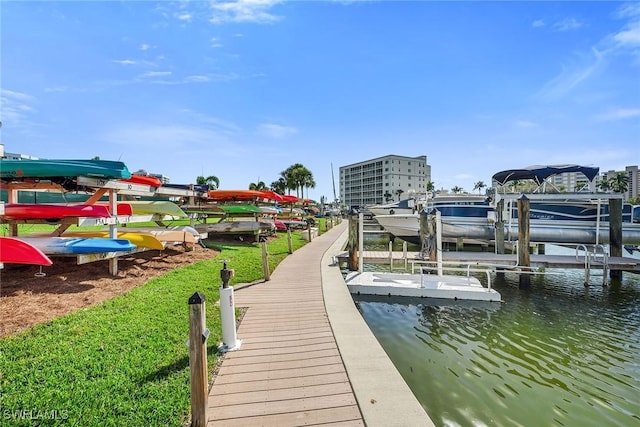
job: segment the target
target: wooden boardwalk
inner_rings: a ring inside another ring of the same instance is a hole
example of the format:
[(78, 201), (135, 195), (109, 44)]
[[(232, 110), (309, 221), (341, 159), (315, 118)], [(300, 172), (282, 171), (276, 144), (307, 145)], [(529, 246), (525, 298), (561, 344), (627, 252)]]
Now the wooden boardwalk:
[(243, 341), (240, 350), (227, 354), (209, 394), (208, 405), (208, 427), (257, 426), (300, 426), (305, 425), (364, 426), (364, 422), (350, 383), (326, 313), (323, 297), (320, 259), (335, 239), (335, 230), (331, 230), (286, 258), (271, 275), (270, 281), (238, 288), (234, 292), (236, 307), (248, 307), (237, 332), (238, 338)]

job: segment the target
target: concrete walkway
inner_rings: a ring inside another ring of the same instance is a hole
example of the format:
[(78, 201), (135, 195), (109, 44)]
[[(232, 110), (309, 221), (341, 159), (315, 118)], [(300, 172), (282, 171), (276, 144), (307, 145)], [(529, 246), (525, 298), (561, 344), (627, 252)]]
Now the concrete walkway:
[(209, 426), (297, 426), (308, 425), (357, 426), (429, 426), (433, 424), (404, 382), (366, 325), (355, 306), (337, 266), (331, 265), (333, 256), (342, 250), (347, 237), (347, 223), (343, 222), (287, 257), (271, 275), (271, 281), (235, 288), (236, 307), (248, 307), (238, 330), (238, 338), (242, 340), (241, 349), (227, 354), (209, 394)]

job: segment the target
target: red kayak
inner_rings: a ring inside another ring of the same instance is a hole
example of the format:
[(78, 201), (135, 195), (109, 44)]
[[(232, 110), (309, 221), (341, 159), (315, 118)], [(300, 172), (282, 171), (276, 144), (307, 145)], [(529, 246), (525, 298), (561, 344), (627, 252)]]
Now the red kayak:
[(55, 204), (29, 204), (18, 203), (14, 204), (5, 204), (5, 209), (4, 218), (17, 220), (36, 219), (42, 219), (46, 220), (70, 217), (110, 217), (111, 215), (107, 206), (99, 205), (77, 205), (71, 204), (67, 205)]
[(121, 181), (128, 182), (136, 184), (140, 184), (147, 185), (154, 187), (159, 187), (163, 184), (158, 178), (151, 176), (142, 175), (138, 175), (132, 174), (131, 178), (125, 179), (121, 179)]
[[(117, 202), (117, 215), (120, 216), (129, 216), (133, 215), (133, 208), (131, 204), (124, 202)], [(97, 205), (102, 206), (106, 206), (109, 210), (110, 211), (108, 203), (104, 203), (102, 202), (97, 204)]]
[(28, 264), (48, 266), (52, 265), (52, 261), (39, 249), (27, 243), (15, 238), (0, 236), (0, 263), (7, 263)]

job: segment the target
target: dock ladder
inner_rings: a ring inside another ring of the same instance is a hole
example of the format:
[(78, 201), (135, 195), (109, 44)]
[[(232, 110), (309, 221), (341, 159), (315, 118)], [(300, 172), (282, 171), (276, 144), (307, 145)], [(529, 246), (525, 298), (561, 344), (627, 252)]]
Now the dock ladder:
[(600, 265), (603, 272), (602, 286), (608, 286), (609, 256), (605, 248), (602, 244), (598, 244), (594, 245), (591, 251), (585, 244), (581, 244), (576, 247), (576, 260), (580, 262), (580, 250), (584, 250), (584, 264), (585, 272), (584, 285), (589, 286), (590, 271), (594, 265)]

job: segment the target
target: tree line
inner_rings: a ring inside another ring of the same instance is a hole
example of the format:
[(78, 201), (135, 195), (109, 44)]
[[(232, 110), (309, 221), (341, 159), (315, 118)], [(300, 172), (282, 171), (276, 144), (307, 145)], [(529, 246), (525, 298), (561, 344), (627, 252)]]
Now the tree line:
[[(312, 172), (300, 163), (296, 163), (281, 171), (279, 178), (267, 186), (265, 182), (260, 180), (253, 182), (248, 185), (248, 189), (253, 190), (270, 190), (280, 194), (286, 194), (291, 195), (291, 191), (295, 190), (297, 197), (304, 198), (304, 191), (307, 190), (307, 196), (310, 188), (315, 188), (316, 184)], [(216, 189), (220, 188), (220, 179), (214, 175), (209, 176), (196, 176), (196, 184), (201, 185), (207, 185), (212, 189)]]

